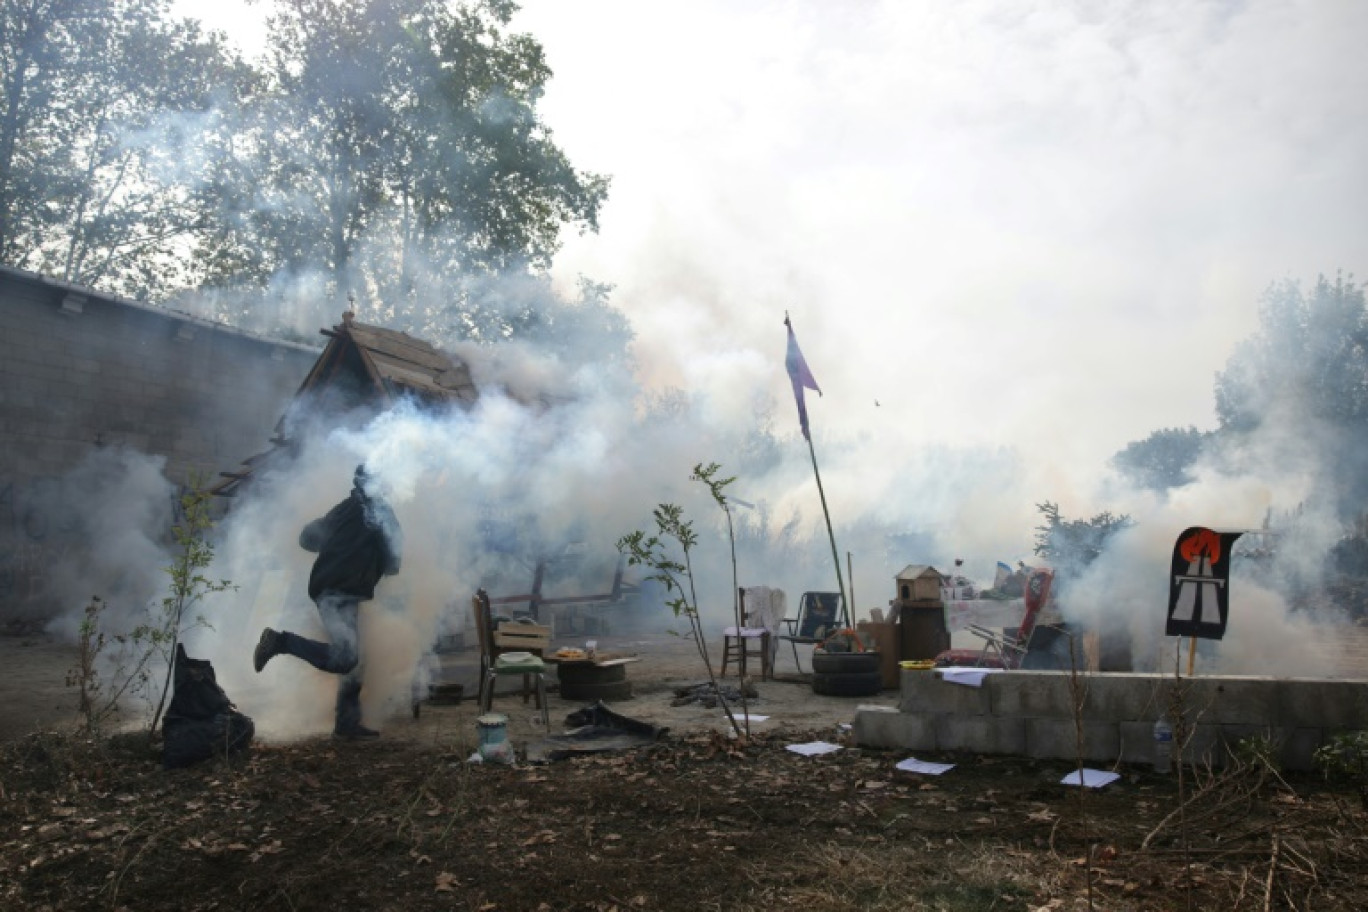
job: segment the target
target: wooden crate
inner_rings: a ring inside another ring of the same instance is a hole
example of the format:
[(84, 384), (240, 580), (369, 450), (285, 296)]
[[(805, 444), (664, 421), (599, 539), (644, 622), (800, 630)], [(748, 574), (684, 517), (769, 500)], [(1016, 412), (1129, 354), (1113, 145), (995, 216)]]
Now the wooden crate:
[(493, 639), (495, 647), (502, 651), (526, 651), (539, 655), (549, 648), (552, 631), (550, 626), (509, 622), (503, 622), (495, 630)]

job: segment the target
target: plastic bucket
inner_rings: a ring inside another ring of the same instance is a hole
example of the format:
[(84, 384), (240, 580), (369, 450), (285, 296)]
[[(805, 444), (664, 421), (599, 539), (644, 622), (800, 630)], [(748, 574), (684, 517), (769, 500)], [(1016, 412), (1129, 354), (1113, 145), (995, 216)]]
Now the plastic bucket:
[(479, 716), (476, 720), (479, 737), (479, 744), (482, 749), (502, 743), (507, 739), (507, 730), (508, 716), (501, 713), (490, 713)]

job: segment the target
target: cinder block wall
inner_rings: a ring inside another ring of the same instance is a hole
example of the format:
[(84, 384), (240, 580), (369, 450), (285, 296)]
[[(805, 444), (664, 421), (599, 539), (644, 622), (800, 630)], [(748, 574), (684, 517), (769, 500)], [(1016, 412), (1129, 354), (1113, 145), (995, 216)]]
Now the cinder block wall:
[(859, 711), (853, 729), (858, 742), (865, 746), (927, 751), (966, 751), (1071, 760), (1077, 756), (1080, 731), (1083, 760), (1092, 763), (1151, 763), (1153, 758), (1153, 722), (1165, 711), (1172, 721), (1180, 707), (1192, 730), (1182, 754), (1187, 762), (1223, 764), (1230, 748), (1243, 739), (1258, 736), (1270, 738), (1285, 769), (1312, 769), (1314, 750), (1335, 732), (1368, 729), (1368, 680), (1279, 679), (1262, 677), (1196, 677), (1176, 682), (1172, 676), (1145, 674), (1080, 674), (1075, 681), (1066, 673), (1020, 671), (987, 675), (979, 688), (945, 681), (935, 671), (903, 671), (898, 713)]
[(123, 445), (166, 459), (165, 476), (175, 484), (185, 484), (194, 472), (209, 483), (219, 480), (218, 472), (238, 468), (243, 460), (268, 448), (273, 428), (321, 350), (262, 338), (199, 319), (106, 296), (0, 266), (0, 516), (0, 622), (35, 595), (26, 583), (42, 565), (44, 550), (62, 547), (60, 519), (44, 512), (67, 475), (97, 447)]

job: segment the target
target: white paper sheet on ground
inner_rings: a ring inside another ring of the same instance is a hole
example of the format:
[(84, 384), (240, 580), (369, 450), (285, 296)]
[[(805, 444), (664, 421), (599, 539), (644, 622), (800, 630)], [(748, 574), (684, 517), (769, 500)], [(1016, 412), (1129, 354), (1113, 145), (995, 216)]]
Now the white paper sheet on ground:
[(984, 677), (989, 674), (1000, 673), (1004, 669), (996, 668), (987, 668), (952, 666), (937, 670), (943, 680), (972, 687), (981, 687)]
[(1079, 776), (1081, 771), (1083, 787), (1099, 788), (1115, 781), (1120, 778), (1120, 774), (1085, 768), (1080, 771), (1076, 770), (1068, 774), (1061, 780), (1061, 784), (1078, 786), (1079, 782)]
[(908, 758), (896, 764), (895, 768), (903, 771), (933, 775), (940, 775), (953, 768), (955, 764), (943, 764), (921, 761), (914, 758)]
[(742, 714), (736, 714), (737, 721), (748, 722), (762, 722), (767, 721), (770, 717), (766, 715)]
[(833, 752), (841, 749), (841, 746), (822, 741), (818, 741), (801, 744), (793, 744), (787, 746), (787, 750), (806, 756), (814, 756)]

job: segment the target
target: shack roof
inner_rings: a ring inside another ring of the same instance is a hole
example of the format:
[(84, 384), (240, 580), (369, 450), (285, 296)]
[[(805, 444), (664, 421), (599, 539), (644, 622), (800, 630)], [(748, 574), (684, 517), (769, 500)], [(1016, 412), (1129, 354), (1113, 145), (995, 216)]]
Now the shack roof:
[(471, 406), (479, 397), (468, 365), (463, 361), (403, 332), (355, 322), (352, 313), (344, 314), (342, 323), (320, 332), (331, 339), (302, 385), (298, 395), (320, 392), (350, 374), (350, 379), (360, 390), (370, 386), (374, 396), (389, 405), (408, 394), (431, 403), (454, 402)]
[(894, 578), (897, 580), (913, 580), (934, 575), (939, 580), (940, 574), (934, 567), (927, 565), (908, 565)]
[[(356, 322), (351, 312), (346, 312), (341, 323), (319, 331), (330, 339), (294, 397), (295, 403), (304, 398), (345, 408), (369, 405), (382, 410), (409, 396), (428, 406), (455, 405), (468, 408), (480, 397), (466, 362), (406, 333)], [(222, 472), (223, 480), (210, 489), (213, 494), (233, 497), (244, 482), (291, 448), (282, 415), (271, 442), (273, 448), (246, 459), (236, 472)]]

